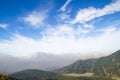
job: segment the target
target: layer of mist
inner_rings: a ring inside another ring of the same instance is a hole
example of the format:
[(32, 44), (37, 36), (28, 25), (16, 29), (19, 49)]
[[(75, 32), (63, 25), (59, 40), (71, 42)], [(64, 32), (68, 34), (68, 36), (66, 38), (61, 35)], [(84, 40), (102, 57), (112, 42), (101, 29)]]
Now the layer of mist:
[(96, 58), (103, 56), (109, 55), (104, 53), (98, 54), (88, 54), (90, 55), (82, 54), (49, 54), (41, 52), (38, 53), (37, 53), (28, 58), (29, 57), (24, 58), (26, 57), (17, 57), (9, 55), (4, 54), (0, 54), (0, 73), (7, 73), (5, 74), (11, 73), (22, 70), (27, 69), (38, 69), (42, 70), (51, 71), (55, 69), (57, 69), (65, 66), (71, 64), (76, 61), (81, 59)]

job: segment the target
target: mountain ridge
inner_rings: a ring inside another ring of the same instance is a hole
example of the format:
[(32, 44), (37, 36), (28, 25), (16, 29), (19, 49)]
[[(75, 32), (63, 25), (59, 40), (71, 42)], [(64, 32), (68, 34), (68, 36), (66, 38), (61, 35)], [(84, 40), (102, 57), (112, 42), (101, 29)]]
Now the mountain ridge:
[(62, 73), (81, 73), (79, 74), (89, 72), (94, 73), (94, 75), (99, 76), (110, 76), (108, 77), (113, 76), (120, 76), (120, 50), (117, 51), (107, 56), (98, 58), (99, 59), (91, 59), (83, 60), (79, 60), (74, 63), (59, 69), (58, 69), (53, 72)]
[(51, 72), (41, 70), (37, 69), (28, 69), (20, 71), (19, 71), (12, 74), (8, 74), (12, 77), (19, 78), (19, 79), (26, 80), (47, 80), (44, 78), (51, 78), (58, 75), (58, 74)]

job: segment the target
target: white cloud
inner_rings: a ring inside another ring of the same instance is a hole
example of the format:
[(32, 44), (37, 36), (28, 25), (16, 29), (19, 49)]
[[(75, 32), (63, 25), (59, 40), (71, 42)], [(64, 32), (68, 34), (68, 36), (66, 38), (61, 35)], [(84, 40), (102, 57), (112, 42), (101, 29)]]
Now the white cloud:
[(46, 37), (46, 38), (51, 36), (52, 37), (58, 37), (56, 36), (62, 37), (63, 36), (70, 37), (76, 35), (74, 33), (74, 29), (71, 25), (67, 24), (60, 24), (55, 26), (54, 25), (54, 29), (53, 27), (49, 27), (49, 28), (42, 32)]
[[(118, 50), (120, 46), (120, 32), (119, 30), (111, 29), (109, 34), (106, 34), (106, 33), (91, 37), (82, 37), (78, 38), (78, 39), (74, 37), (73, 33), (76, 34), (72, 28), (73, 27), (67, 27), (65, 26), (61, 27), (57, 28), (59, 29), (55, 29), (48, 31), (42, 34), (46, 37), (37, 41), (32, 39), (18, 34), (16, 35), (11, 40), (11, 41), (0, 42), (0, 53), (8, 53), (12, 55), (25, 56), (29, 56), (35, 53), (39, 52), (43, 52), (57, 54), (74, 53), (99, 53), (108, 51), (109, 52), (114, 50)], [(69, 35), (67, 38), (65, 34)], [(81, 32), (84, 33), (82, 32), (86, 33), (86, 31)], [(45, 35), (48, 33), (49, 33), (49, 35)], [(81, 28), (80, 30), (82, 31)], [(77, 32), (76, 30), (75, 32)], [(58, 36), (59, 35), (61, 36)]]
[(75, 33), (78, 35), (83, 34), (85, 34), (91, 31), (91, 29), (85, 29), (81, 28), (81, 27), (80, 25), (77, 29), (76, 31), (75, 29)]
[(29, 24), (33, 27), (36, 28), (41, 27), (41, 25), (43, 25), (45, 20), (47, 17), (47, 11), (43, 11), (39, 12), (33, 11), (33, 12), (29, 14), (23, 18), (24, 21)]
[[(53, 27), (54, 26), (50, 27), (44, 31), (42, 33), (45, 39), (46, 38), (51, 36), (52, 37), (59, 37), (57, 36), (62, 37), (68, 37), (73, 38), (71, 37), (75, 38), (77, 36), (84, 35), (88, 33), (93, 29), (91, 28), (86, 28), (86, 29), (82, 27), (80, 26), (82, 25), (78, 25), (74, 26), (76, 27), (75, 29), (73, 25), (69, 24), (61, 24), (57, 25)], [(87, 24), (86, 23), (86, 25), (87, 25)]]
[(117, 30), (117, 28), (112, 26), (109, 26), (109, 27), (97, 30), (95, 31), (101, 32), (105, 32), (103, 33), (109, 34)]
[(58, 20), (65, 23), (68, 23), (70, 19), (70, 15), (67, 14), (67, 13), (63, 13), (58, 16)]
[(60, 11), (64, 11), (62, 12), (66, 11), (67, 4), (68, 6), (69, 4), (72, 0), (67, 0), (65, 4), (60, 8)]
[(0, 24), (0, 28), (7, 29), (8, 25), (9, 24)]
[(94, 29), (94, 28), (93, 24), (89, 24), (85, 23), (83, 25), (84, 28), (89, 29)]
[(71, 18), (70, 19), (71, 8), (67, 10), (66, 11), (61, 13), (58, 15), (57, 14), (57, 19), (59, 23), (62, 23), (66, 24), (67, 23), (68, 24), (70, 22)]
[(80, 9), (75, 17), (75, 19), (73, 19), (71, 23), (75, 24), (76, 23), (83, 23), (87, 21), (89, 21), (96, 18), (110, 14), (112, 14), (116, 12), (119, 12), (120, 10), (120, 5), (119, 7), (120, 1), (120, 0), (116, 0), (116, 1), (108, 5), (107, 5), (102, 9), (97, 9), (93, 7), (86, 8), (84, 9)]

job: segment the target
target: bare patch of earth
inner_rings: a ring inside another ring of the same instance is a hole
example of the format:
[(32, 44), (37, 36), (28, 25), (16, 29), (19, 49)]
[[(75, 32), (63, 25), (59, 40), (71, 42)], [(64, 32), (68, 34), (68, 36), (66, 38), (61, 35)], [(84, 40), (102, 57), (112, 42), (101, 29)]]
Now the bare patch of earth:
[(93, 76), (93, 73), (86, 73), (82, 74), (74, 73), (68, 73), (66, 74), (62, 74), (65, 76), (71, 76), (75, 77), (84, 76)]

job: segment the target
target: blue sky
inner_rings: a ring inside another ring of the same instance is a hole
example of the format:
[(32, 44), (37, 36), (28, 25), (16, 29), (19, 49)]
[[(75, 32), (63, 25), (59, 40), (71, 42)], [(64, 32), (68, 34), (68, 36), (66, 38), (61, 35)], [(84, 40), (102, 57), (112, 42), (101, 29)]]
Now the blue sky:
[(17, 56), (28, 56), (39, 52), (43, 52), (53, 54), (71, 54), (78, 53), (82, 54), (97, 53), (102, 53), (114, 51), (120, 49), (120, 17), (119, 19), (120, 13), (120, 0), (0, 0), (0, 49), (0, 53), (3, 53), (12, 55)]

